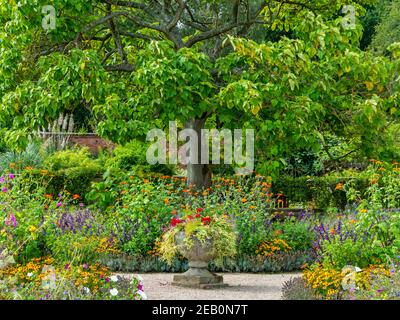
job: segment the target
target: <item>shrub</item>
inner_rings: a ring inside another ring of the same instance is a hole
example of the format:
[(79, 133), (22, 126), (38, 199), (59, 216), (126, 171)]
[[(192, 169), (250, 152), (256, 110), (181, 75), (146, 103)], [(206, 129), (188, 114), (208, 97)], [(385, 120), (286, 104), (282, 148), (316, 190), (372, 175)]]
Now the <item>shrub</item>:
[(105, 161), (105, 167), (109, 170), (115, 174), (117, 174), (122, 171), (129, 171), (136, 174), (143, 174), (152, 172), (159, 173), (166, 175), (171, 175), (174, 173), (174, 169), (172, 165), (165, 165), (159, 164), (151, 165), (147, 162), (146, 155), (149, 144), (145, 143), (135, 140), (134, 140), (122, 146), (121, 145), (116, 147), (113, 152), (113, 155)]
[(352, 300), (400, 300), (400, 267), (393, 266), (390, 271), (380, 269), (376, 270), (367, 270), (367, 285), (361, 286), (353, 290), (350, 290), (345, 297)]
[(43, 156), (40, 149), (40, 143), (35, 142), (31, 142), (24, 151), (20, 152), (14, 151), (7, 151), (0, 154), (0, 173), (9, 170), (13, 172), (18, 172), (22, 171), (26, 167), (37, 167), (41, 165), (43, 160)]
[(89, 265), (90, 264), (76, 265), (67, 264), (62, 266), (55, 264), (53, 258), (46, 258), (34, 259), (30, 261), (25, 265), (18, 265), (4, 270), (0, 270), (0, 299), (37, 300), (103, 300), (107, 299), (112, 300), (138, 300), (147, 299), (143, 291), (143, 285), (139, 279), (135, 277), (131, 279), (124, 278), (120, 276), (112, 276), (108, 269), (97, 264)]
[[(203, 245), (210, 241), (210, 254), (214, 259), (214, 263), (218, 266), (223, 265), (224, 258), (233, 258), (236, 254), (236, 236), (232, 226), (227, 219), (207, 216), (198, 213), (189, 215), (182, 219), (176, 218), (172, 220), (171, 228), (164, 233), (162, 237), (162, 241), (160, 249), (161, 258), (171, 265), (174, 258), (181, 250), (184, 252), (190, 251), (195, 244), (197, 242)], [(182, 231), (183, 235), (182, 243), (176, 240), (176, 236)]]
[(290, 202), (297, 203), (301, 203), (321, 209), (325, 210), (330, 207), (335, 207), (342, 211), (346, 206), (351, 203), (347, 198), (346, 191), (342, 188), (346, 183), (351, 181), (354, 188), (363, 194), (368, 185), (368, 179), (361, 176), (349, 177), (324, 176), (322, 177), (300, 177), (296, 178), (288, 177), (281, 177), (273, 182), (271, 190), (274, 194), (281, 193), (288, 197)]
[(307, 286), (314, 289), (318, 296), (329, 299), (339, 299), (341, 291), (341, 286), (344, 276), (341, 271), (337, 271), (337, 270), (331, 267), (325, 267), (318, 265), (314, 265), (307, 269), (303, 273), (303, 277), (305, 281)]
[(308, 287), (305, 281), (302, 277), (295, 277), (283, 283), (282, 292), (282, 299), (285, 300), (315, 300), (317, 299), (315, 291), (312, 288)]
[(282, 222), (273, 224), (273, 232), (274, 236), (280, 239), (285, 241), (292, 250), (302, 251), (300, 250), (308, 250), (312, 248), (313, 241), (315, 240), (315, 234), (312, 229), (310, 223), (306, 221), (300, 221), (295, 218), (286, 219), (284, 222)]
[(75, 194), (85, 195), (90, 190), (91, 184), (95, 179), (101, 178), (104, 171), (99, 162), (90, 158), (90, 154), (88, 149), (73, 149), (75, 150), (58, 151), (44, 160), (43, 167), (46, 169), (34, 169), (26, 170), (22, 173), (26, 176), (31, 177), (36, 179), (45, 176), (49, 179), (46, 184), (46, 193), (51, 194), (57, 194), (65, 190)]

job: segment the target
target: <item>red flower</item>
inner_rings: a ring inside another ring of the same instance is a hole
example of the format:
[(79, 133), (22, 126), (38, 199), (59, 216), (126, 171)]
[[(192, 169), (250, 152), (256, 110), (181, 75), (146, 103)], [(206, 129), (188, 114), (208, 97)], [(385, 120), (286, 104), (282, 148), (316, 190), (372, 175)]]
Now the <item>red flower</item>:
[(211, 220), (212, 219), (208, 216), (201, 218), (202, 223), (205, 225), (210, 224)]
[(205, 209), (201, 208), (197, 208), (196, 211), (198, 213), (200, 213)]
[(198, 218), (202, 216), (199, 214), (195, 214), (195, 218)]
[(172, 218), (171, 222), (171, 226), (174, 227), (178, 224), (184, 222), (181, 220), (176, 218)]
[(194, 216), (190, 215), (188, 216), (187, 217), (188, 221), (189, 220), (193, 219), (193, 217)]

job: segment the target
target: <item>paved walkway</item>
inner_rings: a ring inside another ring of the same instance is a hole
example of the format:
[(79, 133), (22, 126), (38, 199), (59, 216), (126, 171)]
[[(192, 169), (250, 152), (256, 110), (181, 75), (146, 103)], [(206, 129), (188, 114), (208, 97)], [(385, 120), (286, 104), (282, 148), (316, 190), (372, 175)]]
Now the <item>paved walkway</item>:
[(149, 273), (147, 274), (140, 274), (143, 278), (144, 290), (147, 295), (149, 300), (257, 300), (277, 300), (281, 299), (281, 290), (283, 282), (300, 275), (299, 273), (273, 274), (259, 274), (237, 273), (227, 273), (223, 274), (225, 283), (229, 284), (229, 287), (211, 290), (204, 290), (176, 287), (171, 285), (173, 274), (169, 273)]

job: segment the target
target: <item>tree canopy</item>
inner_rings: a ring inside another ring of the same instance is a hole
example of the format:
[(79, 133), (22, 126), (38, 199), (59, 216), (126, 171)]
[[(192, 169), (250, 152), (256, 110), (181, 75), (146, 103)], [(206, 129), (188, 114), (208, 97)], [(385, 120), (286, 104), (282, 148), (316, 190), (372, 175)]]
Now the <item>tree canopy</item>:
[(191, 120), (198, 121), (202, 126), (212, 123), (220, 128), (251, 127), (256, 129), (258, 170), (275, 174), (285, 164), (284, 156), (298, 149), (324, 149), (331, 157), (327, 136), (333, 134), (344, 138), (350, 147), (349, 153), (358, 151), (367, 156), (395, 158), (400, 156), (392, 146), (398, 138), (398, 104), (400, 44), (394, 44), (389, 47), (390, 56), (377, 56), (359, 49), (363, 30), (358, 20), (355, 29), (344, 29), (340, 10), (344, 4), (353, 4), (360, 15), (364, 12), (363, 5), (372, 5), (374, 1), (321, 0), (316, 3), (309, 1), (262, 0), (212, 1), (193, 0), (159, 1), (94, 1), (60, 0), (50, 1), (57, 11), (56, 29), (44, 30), (41, 25), (43, 17), (40, 8), (49, 1), (8, 1), (0, 0), (0, 125), (9, 144), (23, 144), (35, 130), (55, 120), (61, 112), (70, 112), (82, 108), (90, 109), (98, 120), (98, 133), (117, 142), (122, 142), (144, 136), (151, 128), (168, 126), (168, 120), (179, 120), (183, 127)]

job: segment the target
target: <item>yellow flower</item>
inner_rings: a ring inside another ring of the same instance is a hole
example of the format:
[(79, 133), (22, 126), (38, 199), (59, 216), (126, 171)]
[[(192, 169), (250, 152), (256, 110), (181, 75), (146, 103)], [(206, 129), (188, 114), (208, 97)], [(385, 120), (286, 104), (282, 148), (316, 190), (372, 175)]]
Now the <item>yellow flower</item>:
[(35, 226), (31, 225), (28, 229), (29, 232), (33, 233), (37, 231), (37, 228)]

